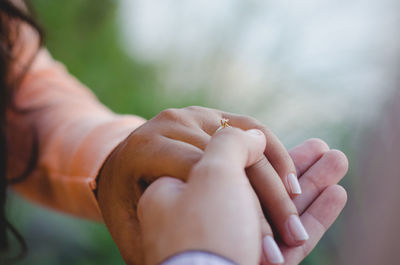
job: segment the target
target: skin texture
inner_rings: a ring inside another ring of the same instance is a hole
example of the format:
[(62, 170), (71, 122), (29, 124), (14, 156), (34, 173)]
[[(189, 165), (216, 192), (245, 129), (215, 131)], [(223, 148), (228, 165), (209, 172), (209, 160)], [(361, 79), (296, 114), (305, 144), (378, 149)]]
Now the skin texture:
[[(336, 184), (345, 176), (348, 170), (348, 161), (345, 155), (341, 151), (335, 150), (329, 150), (328, 145), (319, 139), (310, 139), (294, 148), (289, 152), (296, 166), (300, 184), (303, 190), (302, 194), (293, 200), (300, 214), (302, 223), (311, 237), (301, 246), (290, 247), (280, 241), (279, 246), (285, 259), (285, 265), (293, 265), (298, 264), (312, 251), (323, 235), (336, 219), (345, 206), (347, 199), (347, 194), (343, 187)], [(269, 264), (264, 260), (264, 264)]]
[[(270, 187), (270, 189), (257, 189), (257, 195), (262, 205), (270, 214), (271, 227), (264, 217), (261, 233), (265, 235), (272, 233), (272, 227), (279, 234), (285, 243), (291, 246), (298, 246), (305, 242), (294, 241), (287, 232), (286, 221), (292, 214), (297, 214), (297, 210), (287, 189), (285, 177), (291, 173), (296, 173), (296, 169), (290, 155), (275, 135), (258, 121), (247, 116), (237, 115), (200, 107), (189, 107), (182, 109), (169, 109), (162, 112), (137, 129), (124, 141), (117, 147), (106, 161), (100, 173), (98, 196), (99, 203), (104, 220), (125, 261), (129, 264), (142, 264), (140, 230), (137, 215), (137, 203), (146, 188), (156, 179), (164, 176), (168, 176), (186, 181), (192, 168), (198, 162), (204, 153), (204, 149), (219, 126), (222, 118), (228, 119), (231, 126), (243, 129), (259, 129), (267, 140), (267, 147), (257, 161), (250, 167), (248, 172), (250, 183), (254, 186)], [(280, 208), (273, 205), (275, 201), (279, 201)]]
[(245, 167), (256, 162), (262, 154), (265, 146), (265, 138), (261, 132), (253, 135), (240, 130), (228, 128), (216, 133), (207, 148), (203, 157), (194, 167), (186, 183), (169, 177), (160, 178), (149, 187), (143, 195), (139, 203), (138, 211), (144, 242), (145, 264), (152, 265), (158, 264), (171, 255), (187, 250), (204, 250), (216, 253), (231, 259), (239, 264), (258, 264), (261, 252), (260, 223), (255, 197), (252, 195), (253, 191), (245, 172)]
[[(204, 250), (213, 252), (231, 259), (239, 264), (260, 264), (268, 264), (261, 254), (261, 238), (259, 233), (262, 221), (259, 217), (258, 201), (254, 199), (253, 192), (244, 169), (256, 161), (265, 143), (259, 136), (235, 129), (226, 129), (213, 137), (203, 157), (192, 171), (187, 182), (167, 177), (160, 178), (147, 189), (139, 203), (139, 218), (142, 228), (144, 242), (145, 264), (158, 264), (168, 257), (186, 250)], [(301, 247), (290, 247), (283, 244), (279, 245), (285, 258), (285, 264), (298, 264), (312, 249), (343, 208), (346, 201), (346, 194), (343, 188), (334, 184), (347, 172), (347, 159), (339, 151), (328, 151), (326, 144), (317, 140), (310, 140), (292, 150), (292, 156), (302, 176), (302, 182), (306, 196), (297, 198), (296, 205), (302, 212), (301, 218), (310, 233), (310, 239)], [(323, 174), (327, 174), (327, 178), (317, 178)], [(317, 184), (312, 186), (306, 184), (312, 182)]]

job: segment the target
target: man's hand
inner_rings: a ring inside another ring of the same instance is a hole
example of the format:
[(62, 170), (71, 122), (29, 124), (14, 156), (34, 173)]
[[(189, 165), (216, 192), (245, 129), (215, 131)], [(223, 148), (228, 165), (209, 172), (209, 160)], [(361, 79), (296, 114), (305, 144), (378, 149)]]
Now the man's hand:
[(138, 213), (142, 231), (145, 260), (145, 264), (150, 265), (160, 264), (165, 259), (175, 254), (189, 250), (199, 250), (212, 252), (228, 258), (239, 264), (248, 265), (258, 265), (261, 252), (260, 224), (253, 190), (245, 173), (245, 168), (259, 160), (265, 148), (265, 138), (262, 132), (257, 130), (243, 131), (239, 129), (228, 128), (216, 133), (212, 138), (201, 160), (196, 164), (191, 172), (187, 183), (168, 177), (161, 178), (153, 183), (145, 192), (139, 202)]
[[(202, 156), (205, 148), (220, 124), (222, 118), (228, 119), (231, 126), (246, 130), (251, 129), (258, 129), (262, 131), (268, 142), (264, 154), (248, 173), (250, 181), (253, 187), (262, 187), (256, 191), (264, 208), (269, 211), (271, 220), (275, 228), (288, 245), (298, 245), (304, 242), (304, 237), (295, 237), (289, 233), (286, 224), (290, 216), (298, 214), (289, 194), (294, 195), (300, 191), (296, 187), (297, 180), (295, 167), (287, 151), (274, 134), (259, 122), (252, 118), (200, 107), (190, 107), (182, 109), (170, 109), (164, 111), (137, 129), (123, 142), (117, 147), (106, 161), (99, 176), (98, 200), (106, 224), (124, 259), (140, 263), (141, 258), (140, 248), (141, 242), (136, 209), (137, 203), (144, 190), (156, 179), (163, 176), (170, 176), (182, 180), (186, 180), (193, 165), (197, 163)], [(264, 236), (272, 233), (268, 224), (264, 219), (263, 232)], [(279, 208), (275, 205), (274, 201), (280, 201)]]
[[(261, 248), (261, 237), (254, 234), (262, 223), (263, 219), (257, 225), (257, 201), (252, 204), (250, 199), (254, 196), (242, 168), (257, 160), (257, 148), (254, 144), (255, 140), (249, 141), (237, 132), (225, 130), (224, 134), (218, 135), (211, 143), (204, 157), (195, 168), (187, 184), (171, 178), (163, 178), (155, 182), (146, 192), (142, 198), (139, 211), (145, 242), (144, 246), (148, 264), (157, 264), (167, 257), (186, 250), (207, 250), (229, 258), (241, 264), (254, 264), (257, 256), (254, 248)], [(347, 170), (347, 159), (340, 151), (330, 151), (326, 144), (319, 140), (312, 139), (293, 149), (291, 154), (297, 166), (298, 173), (302, 175), (301, 182), (304, 189), (304, 196), (300, 196), (295, 199), (297, 207), (302, 214), (301, 218), (310, 234), (310, 238), (302, 247), (289, 247), (285, 244), (279, 244), (286, 264), (298, 264), (307, 256), (343, 208), (346, 201), (346, 194), (343, 188), (335, 184), (343, 177)], [(272, 264), (271, 260), (278, 264), (276, 253), (267, 253), (261, 259), (263, 264)], [(240, 151), (240, 143), (246, 143), (252, 152)], [(250, 153), (249, 159), (244, 158)]]

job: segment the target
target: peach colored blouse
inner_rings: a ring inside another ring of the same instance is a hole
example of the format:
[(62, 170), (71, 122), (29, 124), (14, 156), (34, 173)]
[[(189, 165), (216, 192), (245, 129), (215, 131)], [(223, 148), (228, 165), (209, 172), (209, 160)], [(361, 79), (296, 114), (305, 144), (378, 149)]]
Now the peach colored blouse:
[[(54, 60), (45, 49), (41, 49), (35, 57), (15, 96), (16, 105), (25, 112), (19, 112), (9, 111), (7, 128), (9, 137), (8, 142), (8, 178), (12, 179), (23, 173), (31, 156), (33, 140), (36, 136), (39, 146), (39, 156), (37, 166), (26, 179), (13, 185), (14, 190), (30, 200), (45, 206), (78, 216), (95, 220), (103, 220), (93, 191), (96, 187), (96, 178), (103, 163), (112, 150), (136, 128), (145, 122), (142, 118), (130, 115), (118, 115), (112, 112), (100, 103), (91, 91), (69, 74), (64, 66)], [(15, 67), (20, 67), (37, 50), (34, 45), (36, 37), (29, 30), (25, 30), (23, 40), (18, 50), (19, 61)]]

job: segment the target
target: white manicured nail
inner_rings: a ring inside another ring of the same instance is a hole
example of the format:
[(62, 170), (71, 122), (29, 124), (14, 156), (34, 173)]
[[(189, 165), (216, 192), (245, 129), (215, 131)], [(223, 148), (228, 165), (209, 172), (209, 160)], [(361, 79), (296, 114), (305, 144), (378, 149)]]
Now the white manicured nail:
[(291, 215), (287, 221), (288, 225), (287, 225), (289, 232), (295, 241), (304, 241), (310, 238), (308, 234), (297, 215)]
[(252, 135), (259, 136), (263, 135), (263, 132), (257, 129), (249, 129), (251, 130), (247, 130), (246, 132)]
[(302, 192), (298, 179), (293, 173), (292, 173), (288, 175), (287, 180), (289, 187), (290, 190), (292, 194), (301, 194)]
[(278, 246), (275, 241), (271, 236), (268, 235), (264, 237), (263, 242), (263, 250), (264, 254), (267, 258), (270, 264), (281, 264), (285, 261), (284, 260), (283, 256)]

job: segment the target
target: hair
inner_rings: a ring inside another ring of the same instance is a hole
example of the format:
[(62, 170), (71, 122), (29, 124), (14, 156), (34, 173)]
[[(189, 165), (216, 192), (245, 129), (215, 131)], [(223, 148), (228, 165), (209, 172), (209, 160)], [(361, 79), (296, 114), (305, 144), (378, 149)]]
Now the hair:
[[(11, 71), (11, 66), (14, 62), (15, 58), (13, 51), (14, 44), (18, 39), (18, 29), (20, 25), (27, 24), (37, 31), (40, 37), (40, 45), (42, 44), (43, 34), (39, 26), (27, 11), (17, 6), (10, 0), (0, 0), (0, 253), (6, 253), (10, 247), (10, 243), (8, 235), (13, 235), (19, 243), (21, 249), (20, 254), (15, 258), (19, 258), (25, 255), (27, 251), (26, 243), (21, 235), (9, 221), (6, 214), (7, 185), (11, 183), (7, 179), (7, 112), (11, 109), (18, 111), (13, 101), (13, 97), (21, 79), (26, 70), (15, 75)], [(34, 144), (32, 157), (27, 166), (27, 168), (23, 174), (12, 181), (20, 180), (26, 177), (29, 173), (35, 167), (37, 154), (37, 144)], [(25, 65), (23, 69), (28, 69), (29, 65)]]

